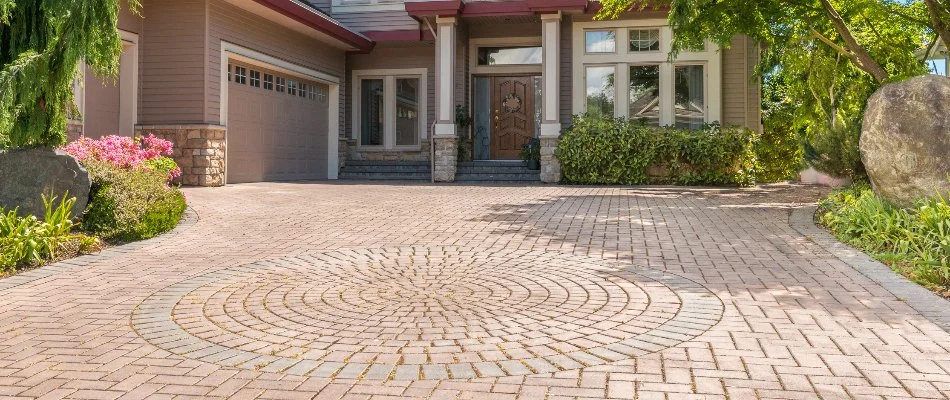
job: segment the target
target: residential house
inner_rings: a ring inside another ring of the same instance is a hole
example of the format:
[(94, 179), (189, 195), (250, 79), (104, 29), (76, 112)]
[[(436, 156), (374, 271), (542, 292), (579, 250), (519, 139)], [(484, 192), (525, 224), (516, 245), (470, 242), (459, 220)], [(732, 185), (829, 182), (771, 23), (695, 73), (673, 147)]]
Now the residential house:
[[(538, 137), (543, 147), (541, 181), (557, 182), (561, 175), (552, 153), (561, 132), (575, 114), (587, 112), (641, 119), (653, 124), (698, 127), (709, 121), (761, 130), (760, 86), (753, 74), (760, 47), (746, 37), (736, 37), (725, 50), (711, 43), (668, 60), (672, 33), (661, 10), (630, 13), (618, 20), (594, 21), (598, 3), (586, 0), (430, 1), (368, 0), (143, 0), (141, 16), (122, 10), (119, 26), (125, 45), (118, 82), (103, 82), (90, 73), (77, 88), (77, 102), (84, 118), (70, 124), (71, 135), (134, 134), (152, 133), (173, 140), (186, 184), (210, 186), (244, 182), (337, 179), (342, 165), (382, 163), (420, 166), (438, 182), (456, 179), (457, 146), (468, 145), (475, 161), (517, 160), (523, 144)], [(472, 116), (474, 123), (464, 129), (456, 124), (456, 111)]]

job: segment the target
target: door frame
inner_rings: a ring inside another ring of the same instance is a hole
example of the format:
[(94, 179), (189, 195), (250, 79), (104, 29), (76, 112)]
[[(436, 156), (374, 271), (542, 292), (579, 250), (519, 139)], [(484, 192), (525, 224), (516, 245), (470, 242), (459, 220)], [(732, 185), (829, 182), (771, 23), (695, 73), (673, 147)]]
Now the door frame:
[[(472, 89), (470, 93), (469, 110), (470, 114), (474, 120), (477, 111), (476, 106), (476, 97), (475, 82), (477, 78), (517, 77), (523, 77), (542, 78), (542, 72), (529, 72), (509, 73), (498, 71), (500, 72), (474, 73), (470, 75), (470, 86)], [(488, 160), (478, 160), (481, 161), (509, 161), (507, 160), (497, 160), (492, 158), (490, 153)], [(475, 139), (473, 130), (471, 136), (473, 143), (473, 152), (472, 156), (474, 160), (474, 139)], [(491, 93), (492, 85), (489, 85), (489, 98), (491, 102), (492, 97)], [(543, 96), (543, 78), (541, 84), (542, 98)], [(535, 103), (543, 99), (535, 97)], [(539, 128), (537, 125), (535, 128), (536, 133)], [(491, 138), (491, 131), (489, 131), (489, 138)], [(474, 122), (472, 127), (474, 130)]]
[[(339, 166), (339, 145), (340, 127), (342, 123), (343, 114), (340, 110), (340, 77), (299, 65), (229, 42), (222, 40), (220, 55), (220, 108), (219, 112), (221, 125), (227, 129), (229, 93), (228, 67), (230, 59), (247, 64), (253, 65), (324, 84), (328, 86), (328, 126), (327, 132), (328, 140), (327, 157), (328, 161), (327, 180), (338, 180)], [(228, 163), (228, 153), (227, 148), (228, 134), (226, 129), (225, 138), (225, 161), (224, 181), (227, 185)]]

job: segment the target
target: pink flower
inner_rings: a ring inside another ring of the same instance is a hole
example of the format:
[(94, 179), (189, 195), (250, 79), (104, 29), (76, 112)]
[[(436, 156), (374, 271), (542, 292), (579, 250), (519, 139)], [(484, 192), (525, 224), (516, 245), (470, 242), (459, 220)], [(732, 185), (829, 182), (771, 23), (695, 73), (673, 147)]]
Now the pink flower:
[[(143, 162), (173, 155), (173, 144), (169, 141), (156, 137), (152, 134), (135, 138), (111, 135), (95, 140), (87, 137), (83, 137), (65, 146), (63, 150), (77, 158), (81, 162), (91, 159), (108, 163), (116, 167), (126, 169), (138, 168)], [(177, 168), (169, 173), (169, 181), (181, 176), (181, 169)]]

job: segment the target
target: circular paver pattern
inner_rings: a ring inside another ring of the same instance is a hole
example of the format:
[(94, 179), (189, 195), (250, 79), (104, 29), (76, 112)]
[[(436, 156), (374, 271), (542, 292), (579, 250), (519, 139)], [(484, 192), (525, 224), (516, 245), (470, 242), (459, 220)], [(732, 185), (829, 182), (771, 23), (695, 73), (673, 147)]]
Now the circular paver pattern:
[(368, 250), (345, 250), (268, 260), (221, 270), (185, 280), (151, 295), (133, 312), (132, 326), (148, 342), (180, 356), (221, 365), (298, 375), (383, 380), (408, 380), (514, 376), (570, 370), (638, 357), (689, 341), (718, 323), (723, 314), (723, 303), (704, 287), (684, 278), (661, 271), (568, 254), (507, 250), (486, 250), (455, 248), (399, 248)]

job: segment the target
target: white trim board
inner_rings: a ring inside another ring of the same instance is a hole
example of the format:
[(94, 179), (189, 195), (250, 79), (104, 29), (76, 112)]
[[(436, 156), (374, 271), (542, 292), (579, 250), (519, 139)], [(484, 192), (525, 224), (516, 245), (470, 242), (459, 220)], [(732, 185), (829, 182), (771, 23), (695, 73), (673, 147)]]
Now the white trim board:
[[(351, 138), (356, 140), (360, 149), (366, 151), (388, 151), (397, 150), (416, 151), (421, 148), (421, 141), (427, 139), (428, 105), (428, 68), (408, 68), (406, 69), (385, 69), (353, 70), (351, 84), (352, 117), (351, 132)], [(419, 136), (417, 145), (397, 146), (395, 142), (395, 81), (399, 78), (419, 78), (419, 83)], [(383, 146), (364, 146), (360, 143), (361, 135), (361, 83), (362, 79), (382, 79), (384, 83), (384, 116), (385, 114)]]
[[(339, 167), (339, 131), (343, 116), (340, 110), (339, 96), (341, 78), (321, 71), (291, 63), (257, 51), (222, 40), (220, 54), (220, 107), (219, 112), (221, 125), (227, 128), (229, 91), (228, 66), (231, 60), (259, 66), (278, 72), (314, 81), (328, 85), (328, 120), (327, 133), (328, 139), (327, 146), (328, 174), (327, 179), (333, 180), (338, 179)], [(228, 160), (228, 153), (225, 149), (225, 183), (227, 182)], [(228, 140), (227, 132), (224, 140)]]

